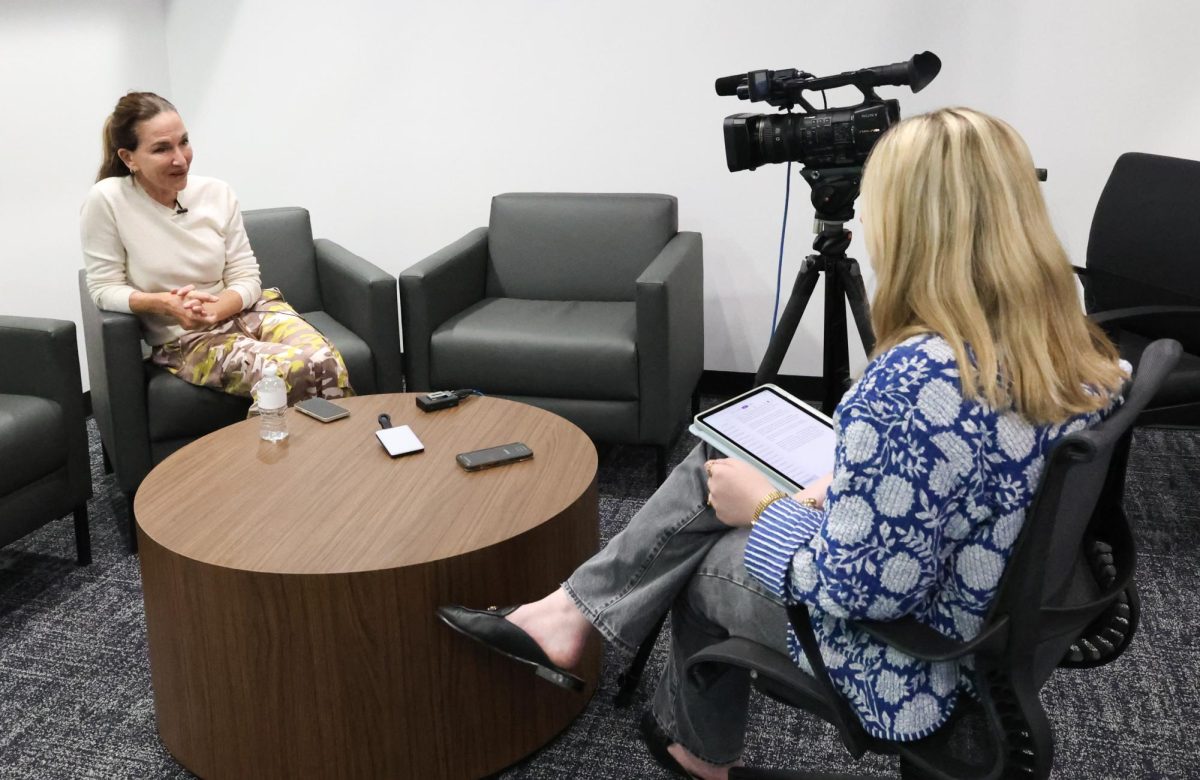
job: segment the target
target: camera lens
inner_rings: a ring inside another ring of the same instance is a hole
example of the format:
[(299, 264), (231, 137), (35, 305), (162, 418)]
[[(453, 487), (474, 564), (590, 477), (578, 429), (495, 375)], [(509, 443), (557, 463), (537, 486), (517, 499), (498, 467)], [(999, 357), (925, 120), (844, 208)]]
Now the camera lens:
[(862, 165), (874, 144), (885, 130), (899, 119), (899, 103), (893, 99), (881, 103), (853, 108), (835, 109), (802, 114), (765, 115), (761, 114), (738, 114), (727, 117), (724, 122), (724, 130), (727, 164), (730, 171), (752, 170), (764, 164), (794, 161), (811, 168), (824, 168)]

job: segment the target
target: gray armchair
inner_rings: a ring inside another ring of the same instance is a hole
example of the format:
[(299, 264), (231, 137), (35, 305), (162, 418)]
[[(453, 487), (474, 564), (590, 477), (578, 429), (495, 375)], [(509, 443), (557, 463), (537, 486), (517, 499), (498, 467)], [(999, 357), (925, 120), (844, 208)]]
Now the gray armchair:
[(673, 196), (648, 194), (529, 194), (503, 194), (493, 198), (489, 223), (403, 272), (399, 278), (408, 390), (472, 388), (541, 407), (569, 419), (598, 441), (655, 445), (658, 451), (660, 480), (664, 472), (667, 447), (683, 427), (703, 366), (703, 274), (701, 234), (677, 230), (677, 201)]
[(0, 354), (4, 355), (6, 369), (0, 372), (0, 461), (4, 466), (0, 471), (0, 546), (5, 545), (66, 514), (74, 513), (77, 560), (81, 566), (91, 563), (87, 502), (92, 494), (91, 477), (75, 324), (69, 321), (8, 316), (0, 316)]
[[(403, 383), (394, 277), (325, 238), (313, 241), (309, 214), (304, 208), (276, 208), (243, 212), (247, 234), (260, 264), (263, 287), (280, 287), (287, 301), (337, 347), (344, 357), (353, 389), (359, 394), (401, 392)], [(87, 293), (85, 273), (80, 270), (79, 279), (93, 406), (108, 462), (129, 502), (131, 546), (137, 545), (133, 525), (132, 498), (149, 469), (190, 441), (246, 417), (250, 401), (187, 383), (142, 359), (140, 326), (134, 315), (98, 310)]]

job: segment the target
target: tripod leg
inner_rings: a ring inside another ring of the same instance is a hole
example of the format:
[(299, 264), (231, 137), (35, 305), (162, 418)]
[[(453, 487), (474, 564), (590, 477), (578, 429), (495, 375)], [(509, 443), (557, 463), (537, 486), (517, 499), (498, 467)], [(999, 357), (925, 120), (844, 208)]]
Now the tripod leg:
[(817, 282), (822, 264), (820, 256), (810, 255), (803, 262), (786, 305), (755, 376), (754, 385), (772, 382), (777, 378), (779, 370)]
[(850, 385), (849, 357), (843, 276), (838, 270), (844, 261), (844, 257), (827, 262), (827, 272), (825, 278), (825, 294), (823, 362), (824, 391), (822, 399), (822, 411), (830, 415)]
[(875, 346), (875, 338), (870, 318), (870, 308), (865, 285), (859, 264), (852, 258), (848, 258), (846, 264), (839, 267), (839, 272), (842, 277), (843, 287), (865, 352), (869, 357)]

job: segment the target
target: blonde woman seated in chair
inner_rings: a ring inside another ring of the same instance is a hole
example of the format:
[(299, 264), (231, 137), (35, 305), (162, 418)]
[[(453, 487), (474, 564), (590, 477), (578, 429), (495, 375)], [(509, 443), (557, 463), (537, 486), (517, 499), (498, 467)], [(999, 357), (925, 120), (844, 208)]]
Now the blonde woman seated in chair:
[(987, 612), (1038, 482), (1046, 452), (1065, 434), (1103, 419), (1114, 407), (1126, 376), (1112, 344), (1083, 316), (1068, 260), (1053, 231), (1026, 145), (1009, 125), (973, 110), (955, 107), (904, 120), (881, 137), (865, 167), (861, 203), (866, 243), (878, 280), (871, 315), (879, 344), (866, 370), (835, 411), (835, 468), (826, 479), (791, 497), (775, 491), (756, 468), (696, 448), (619, 535), (547, 597), (515, 608), (480, 610), (445, 606), (438, 611), (448, 625), (569, 688), (581, 683), (571, 672), (591, 631), (631, 654), (668, 609), (672, 615), (671, 654), (641, 732), (656, 759), (675, 773), (724, 779), (743, 751), (749, 676), (732, 672), (703, 691), (682, 673), (687, 657), (732, 634), (787, 652), (803, 667), (803, 656), (789, 632), (785, 603), (806, 603), (831, 676), (870, 734), (893, 741), (918, 740), (945, 724), (970, 681), (957, 662), (930, 664), (900, 654), (850, 626), (846, 619), (892, 620), (910, 616), (957, 640), (971, 639)]

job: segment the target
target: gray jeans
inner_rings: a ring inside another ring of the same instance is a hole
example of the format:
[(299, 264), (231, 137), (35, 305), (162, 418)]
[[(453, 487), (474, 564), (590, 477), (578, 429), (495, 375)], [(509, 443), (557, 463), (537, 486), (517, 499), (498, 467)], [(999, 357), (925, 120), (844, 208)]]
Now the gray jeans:
[(683, 665), (690, 655), (731, 636), (744, 637), (786, 653), (787, 611), (744, 569), (743, 552), (749, 529), (732, 529), (720, 522), (706, 502), (708, 484), (703, 462), (718, 455), (701, 444), (679, 465), (619, 535), (572, 574), (563, 587), (598, 631), (621, 650), (632, 655), (669, 608), (672, 613), (671, 653), (653, 701), (653, 713), (661, 728), (695, 755), (717, 765), (736, 760), (742, 753), (749, 688), (748, 674), (731, 671), (703, 691), (685, 677)]

